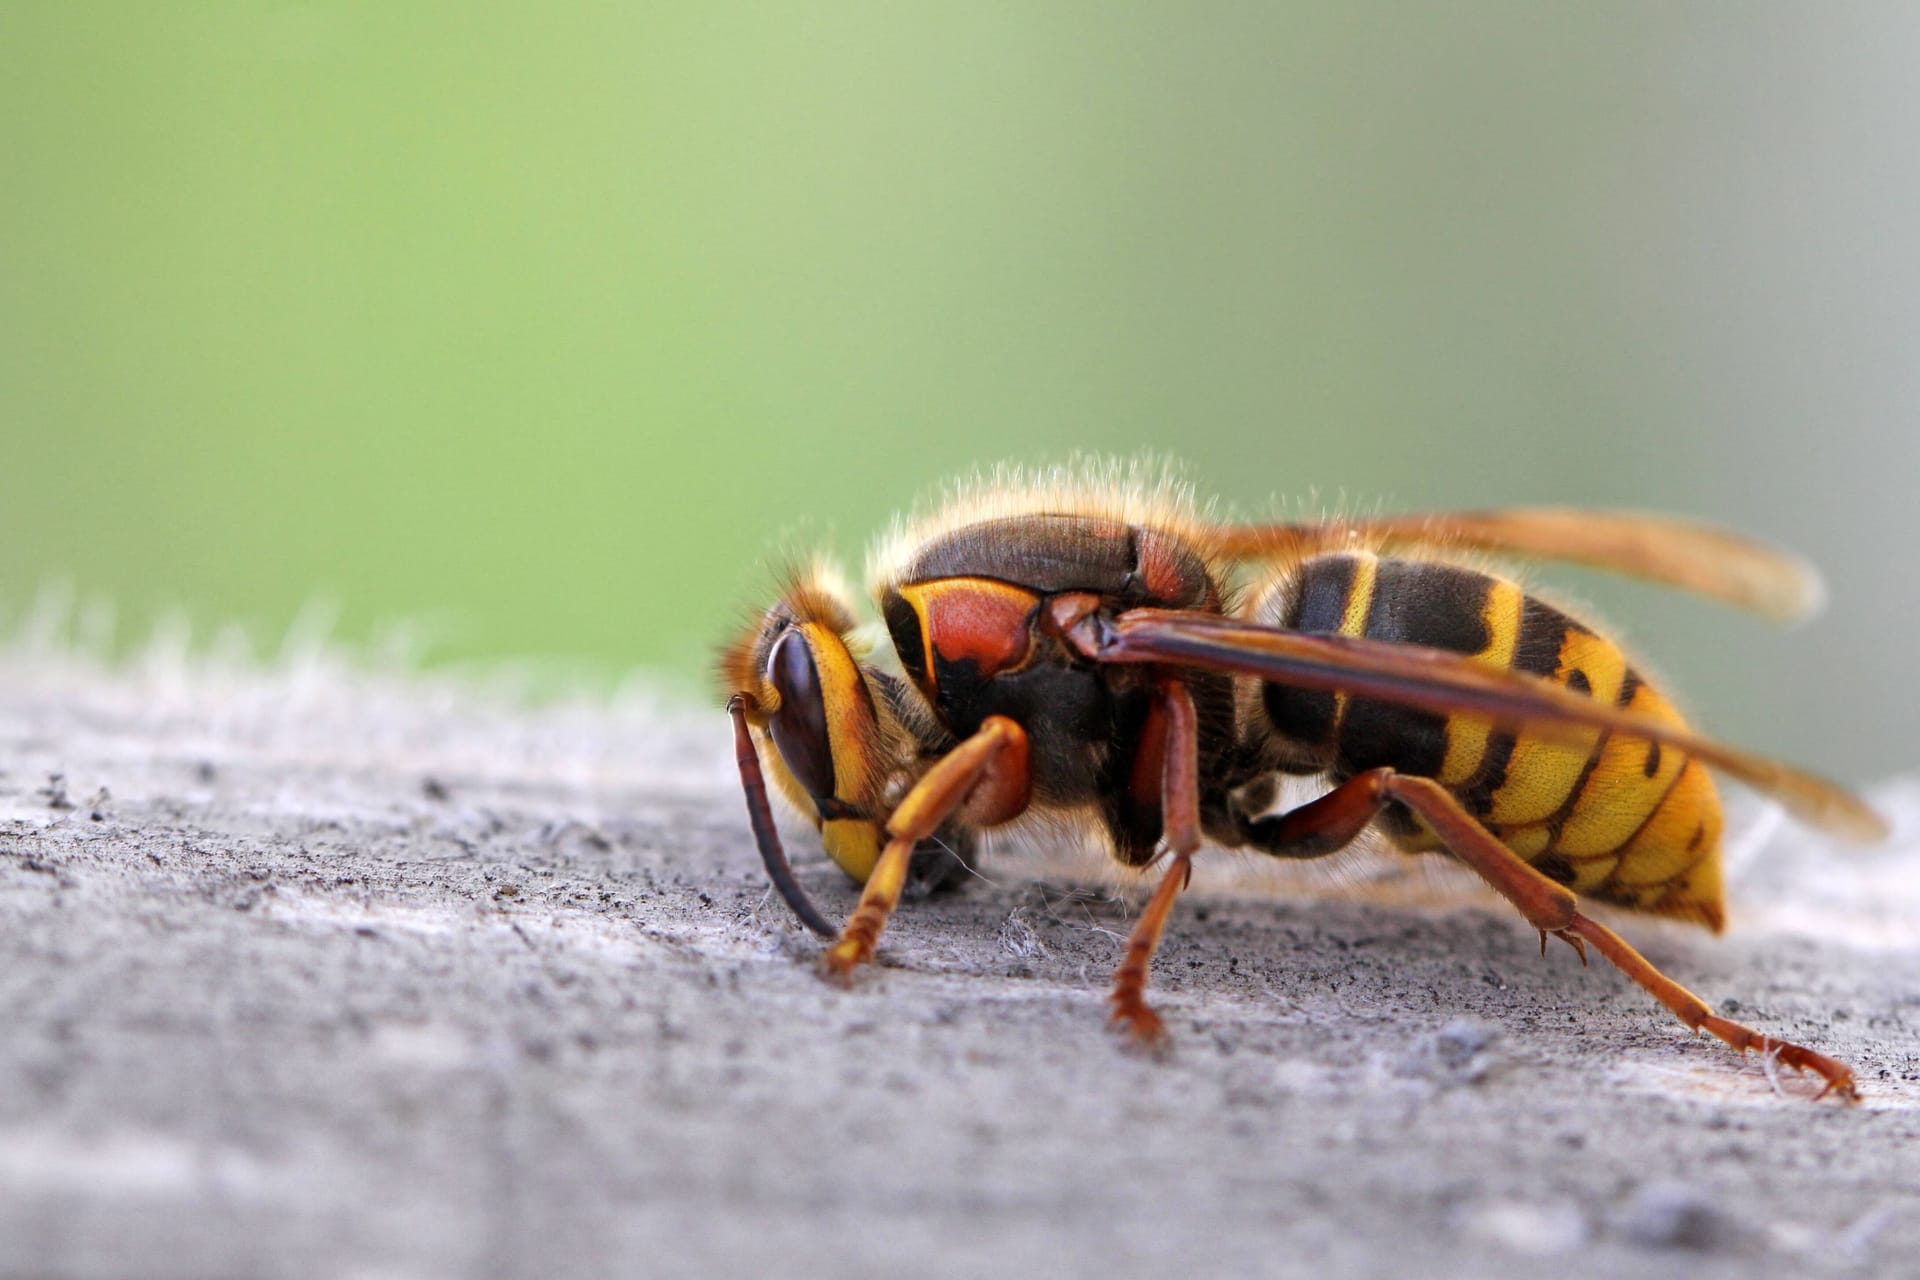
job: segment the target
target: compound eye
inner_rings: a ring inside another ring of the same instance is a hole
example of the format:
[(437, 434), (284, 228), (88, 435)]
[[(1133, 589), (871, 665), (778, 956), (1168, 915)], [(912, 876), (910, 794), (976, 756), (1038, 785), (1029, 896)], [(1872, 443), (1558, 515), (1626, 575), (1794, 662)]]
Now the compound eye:
[(816, 800), (835, 795), (833, 763), (825, 703), (812, 649), (800, 631), (790, 630), (776, 642), (768, 658), (768, 676), (780, 698), (778, 710), (769, 718), (769, 731), (782, 759), (795, 780)]

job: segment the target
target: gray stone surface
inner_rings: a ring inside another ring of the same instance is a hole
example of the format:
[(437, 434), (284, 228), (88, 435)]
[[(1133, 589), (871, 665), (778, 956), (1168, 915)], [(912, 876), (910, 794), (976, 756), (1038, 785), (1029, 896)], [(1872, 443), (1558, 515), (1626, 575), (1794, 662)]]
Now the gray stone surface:
[[(1240, 868), (1182, 904), (1154, 980), (1177, 1047), (1159, 1061), (1125, 1051), (1103, 1030), (1103, 990), (1131, 911), (1123, 894), (1066, 887), (1058, 864), (999, 857), (980, 884), (902, 910), (875, 969), (844, 991), (814, 977), (811, 942), (768, 899), (728, 768), (725, 718), (631, 697), (526, 710), (466, 684), (354, 672), (311, 654), (250, 675), (159, 655), (120, 672), (18, 651), (0, 663), (0, 1275), (23, 1277), (844, 1276), (1300, 1274), (1368, 1276), (1910, 1274), (1920, 1247), (1920, 787), (1901, 782), (1873, 793), (1902, 816), (1901, 837), (1881, 851), (1840, 851), (1748, 802), (1728, 937), (1615, 919), (1659, 964), (1739, 1016), (1855, 1063), (1867, 1096), (1857, 1108), (1805, 1101), (1806, 1085), (1686, 1035), (1617, 974), (1550, 952), (1506, 909), (1451, 882), (1382, 874), (1346, 893)], [(801, 833), (793, 838), (804, 879), (833, 912), (851, 897)]]

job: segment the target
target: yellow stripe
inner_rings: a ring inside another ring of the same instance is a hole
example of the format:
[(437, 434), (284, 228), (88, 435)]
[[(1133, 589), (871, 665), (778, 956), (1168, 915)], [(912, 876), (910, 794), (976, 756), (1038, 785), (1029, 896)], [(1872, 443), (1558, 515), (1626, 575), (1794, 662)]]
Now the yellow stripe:
[(1650, 819), (1623, 849), (1621, 864), (1614, 878), (1619, 886), (1630, 889), (1663, 884), (1681, 878), (1706, 858), (1717, 854), (1722, 820), (1716, 791), (1707, 770), (1696, 761), (1689, 761), (1686, 769)]
[[(1516, 584), (1500, 579), (1490, 579), (1490, 586), (1482, 611), (1482, 620), (1489, 636), (1489, 643), (1477, 657), (1479, 661), (1496, 668), (1506, 668), (1512, 665), (1522, 618), (1523, 594)], [(1447, 750), (1438, 781), (1449, 787), (1463, 786), (1476, 774), (1484, 757), (1491, 732), (1491, 721), (1480, 717), (1456, 714), (1447, 721)]]
[(1554, 679), (1564, 685), (1576, 668), (1584, 673), (1589, 683), (1591, 697), (1607, 705), (1615, 704), (1624, 683), (1627, 667), (1626, 659), (1618, 647), (1608, 640), (1593, 633), (1569, 630), (1563, 642)]
[(1609, 856), (1601, 857), (1570, 862), (1575, 870), (1575, 878), (1569, 886), (1577, 893), (1605, 896), (1605, 889), (1619, 865), (1619, 859)]
[[(1364, 637), (1377, 580), (1378, 557), (1370, 553), (1354, 553), (1354, 571), (1338, 634), (1350, 637)], [(1332, 740), (1337, 742), (1349, 695), (1341, 692), (1335, 694), (1332, 721)]]
[[(1589, 776), (1579, 799), (1562, 828), (1556, 850), (1574, 858), (1620, 850), (1647, 821), (1675, 783), (1688, 758), (1676, 748), (1660, 748), (1655, 770), (1649, 775), (1646, 767), (1655, 745), (1629, 735), (1611, 734)], [(1656, 691), (1642, 684), (1627, 709), (1680, 727), (1682, 719)]]
[(1378, 557), (1368, 552), (1354, 555), (1355, 568), (1340, 627), (1340, 634), (1351, 637), (1364, 636), (1377, 578)]
[(1705, 768), (1690, 759), (1643, 826), (1627, 841), (1611, 877), (1594, 895), (1648, 912), (1703, 924), (1718, 933), (1725, 921), (1720, 846), (1722, 815), (1713, 781)]
[[(1489, 817), (1496, 826), (1521, 825), (1543, 821), (1557, 813), (1573, 793), (1602, 735), (1595, 729), (1564, 741), (1548, 742), (1524, 735), (1519, 737), (1510, 758), (1503, 785), (1494, 792)], [(1616, 700), (1626, 672), (1626, 661), (1616, 646), (1601, 637), (1569, 627), (1563, 637), (1553, 681), (1564, 686), (1575, 669), (1585, 674), (1594, 698), (1610, 705)]]
[(1534, 861), (1546, 851), (1551, 838), (1551, 831), (1545, 824), (1501, 830), (1496, 833), (1501, 842), (1522, 858), (1530, 862)]
[(834, 778), (835, 797), (856, 804), (865, 798), (876, 762), (873, 741), (877, 734), (857, 666), (841, 637), (830, 628), (818, 623), (805, 623), (800, 628), (811, 652), (819, 682), (825, 713)]
[(877, 864), (883, 845), (881, 829), (877, 822), (860, 819), (836, 819), (825, 822), (821, 828), (824, 847), (833, 861), (858, 882), (864, 884)]

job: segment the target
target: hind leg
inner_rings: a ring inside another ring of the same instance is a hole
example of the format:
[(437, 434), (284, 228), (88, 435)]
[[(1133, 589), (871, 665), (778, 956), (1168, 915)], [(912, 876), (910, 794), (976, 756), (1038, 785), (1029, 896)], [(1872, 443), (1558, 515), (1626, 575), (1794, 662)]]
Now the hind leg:
[(1543, 949), (1548, 933), (1563, 939), (1579, 953), (1584, 964), (1588, 943), (1695, 1032), (1708, 1031), (1740, 1051), (1757, 1050), (1794, 1069), (1814, 1072), (1826, 1083), (1819, 1096), (1831, 1093), (1848, 1102), (1858, 1099), (1853, 1071), (1842, 1063), (1799, 1045), (1778, 1040), (1716, 1015), (1701, 998), (1666, 976), (1609, 928), (1579, 913), (1573, 892), (1544, 875), (1500, 842), (1437, 781), (1380, 768), (1356, 775), (1316, 801), (1279, 816), (1245, 824), (1244, 834), (1251, 846), (1279, 856), (1314, 857), (1331, 852), (1351, 841), (1384, 807), (1397, 801), (1424, 819), (1446, 848), (1516, 907), (1541, 934)]

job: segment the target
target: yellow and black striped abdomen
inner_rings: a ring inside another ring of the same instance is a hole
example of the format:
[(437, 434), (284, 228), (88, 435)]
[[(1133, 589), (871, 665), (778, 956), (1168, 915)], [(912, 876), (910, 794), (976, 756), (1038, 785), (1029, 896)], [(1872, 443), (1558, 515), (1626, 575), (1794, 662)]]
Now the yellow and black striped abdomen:
[[(1269, 685), (1263, 691), (1266, 713), (1290, 760), (1323, 768), (1339, 780), (1380, 765), (1441, 781), (1504, 843), (1555, 879), (1592, 898), (1719, 927), (1723, 919), (1719, 848), (1722, 811), (1706, 768), (1675, 749), (1597, 730), (1574, 741), (1497, 731), (1482, 717), (1442, 716), (1359, 699)], [(1635, 671), (1616, 644), (1509, 581), (1461, 566), (1344, 552), (1311, 558), (1256, 606), (1260, 621), (1302, 631), (1345, 635), (1445, 649), (1536, 675), (1597, 699), (1678, 725), (1680, 715)], [(1432, 835), (1404, 814), (1395, 840), (1410, 851), (1437, 847)]]

